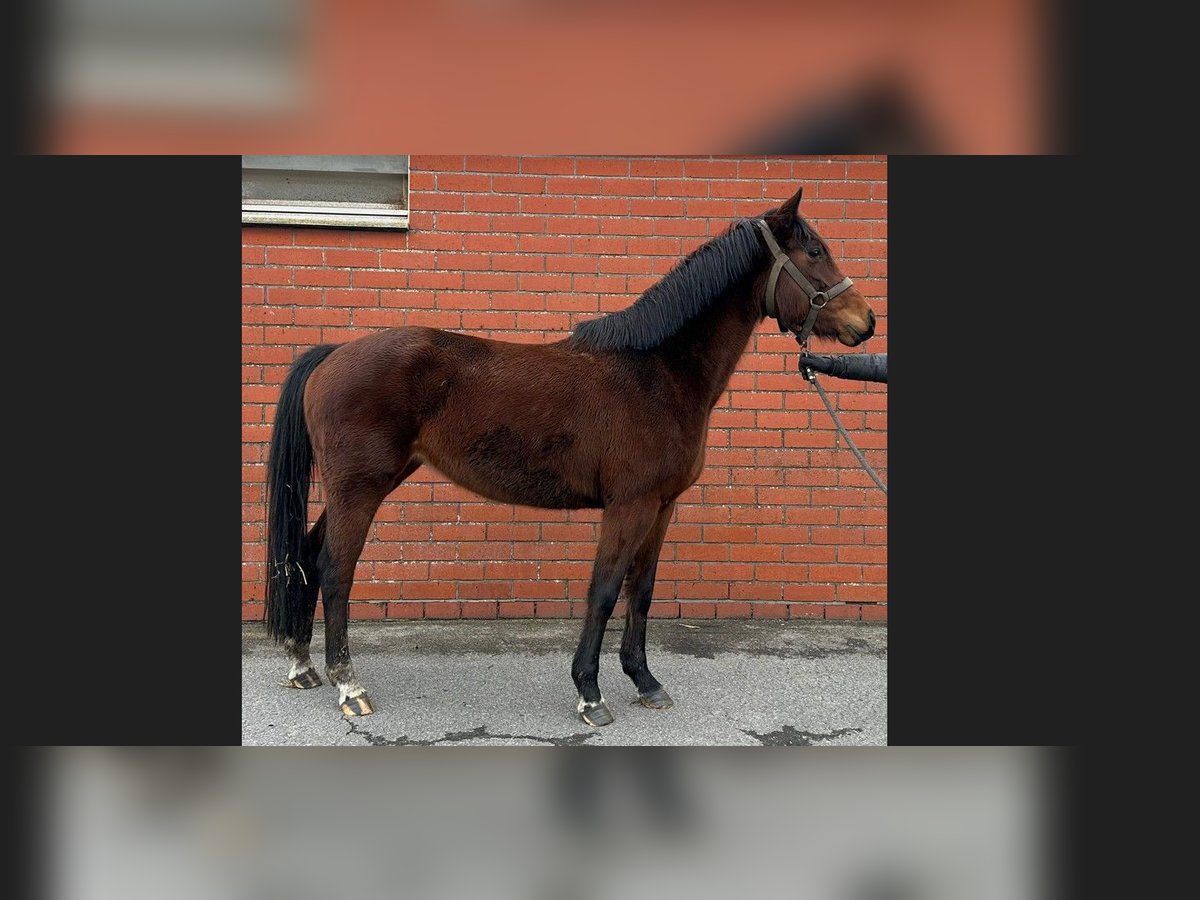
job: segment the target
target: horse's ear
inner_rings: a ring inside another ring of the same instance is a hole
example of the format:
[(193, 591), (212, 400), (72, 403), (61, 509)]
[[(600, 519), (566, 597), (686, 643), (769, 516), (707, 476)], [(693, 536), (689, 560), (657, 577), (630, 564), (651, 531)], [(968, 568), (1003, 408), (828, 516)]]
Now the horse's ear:
[(801, 185), (796, 192), (781, 208), (780, 212), (785, 224), (792, 224), (796, 220), (798, 212), (798, 207), (802, 197), (803, 188)]
[(799, 205), (803, 190), (802, 185), (793, 196), (788, 200), (774, 213), (770, 215), (769, 221), (772, 227), (782, 232), (790, 230), (794, 225), (797, 219)]

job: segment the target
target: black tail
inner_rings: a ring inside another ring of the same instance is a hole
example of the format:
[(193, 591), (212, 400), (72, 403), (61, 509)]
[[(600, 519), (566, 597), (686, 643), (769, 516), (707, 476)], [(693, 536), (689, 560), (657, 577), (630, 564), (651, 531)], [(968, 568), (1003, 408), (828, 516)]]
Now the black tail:
[(302, 568), (304, 540), (307, 530), (307, 503), (313, 459), (312, 449), (304, 416), (303, 401), (306, 382), (317, 366), (340, 345), (319, 345), (306, 352), (295, 361), (283, 384), (275, 415), (269, 454), (267, 477), (268, 497), (268, 547), (266, 601), (266, 625), (271, 636), (279, 643), (288, 638), (299, 638), (306, 632), (308, 611), (303, 600), (303, 590), (312, 574)]

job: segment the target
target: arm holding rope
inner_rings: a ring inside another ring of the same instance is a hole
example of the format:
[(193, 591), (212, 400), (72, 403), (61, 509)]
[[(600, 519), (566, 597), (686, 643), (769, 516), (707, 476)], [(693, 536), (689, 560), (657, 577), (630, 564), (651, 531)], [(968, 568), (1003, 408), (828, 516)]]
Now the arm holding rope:
[(838, 418), (825, 392), (816, 380), (815, 371), (843, 378), (887, 383), (887, 354), (843, 354), (835, 356), (810, 354), (803, 349), (798, 363), (801, 375), (814, 386), (839, 432), (845, 439), (849, 448), (878, 487), (887, 495), (887, 487), (868, 462)]
[(801, 373), (806, 375), (805, 368), (818, 372), (846, 379), (887, 383), (887, 354), (855, 354), (821, 355), (802, 352), (799, 361)]

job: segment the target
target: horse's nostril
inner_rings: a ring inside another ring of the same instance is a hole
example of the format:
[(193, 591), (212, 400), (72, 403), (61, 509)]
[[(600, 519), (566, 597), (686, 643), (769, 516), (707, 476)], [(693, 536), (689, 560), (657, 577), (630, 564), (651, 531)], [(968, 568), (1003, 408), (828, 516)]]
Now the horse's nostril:
[(875, 325), (875, 315), (873, 310), (868, 310), (868, 320), (869, 324), (873, 329)]

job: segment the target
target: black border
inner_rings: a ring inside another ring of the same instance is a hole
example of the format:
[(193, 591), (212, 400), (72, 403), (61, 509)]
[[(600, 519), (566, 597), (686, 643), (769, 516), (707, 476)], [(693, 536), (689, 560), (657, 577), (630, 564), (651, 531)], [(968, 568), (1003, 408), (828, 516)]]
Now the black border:
[(1059, 373), (1073, 364), (1071, 336), (1078, 333), (1087, 231), (1072, 224), (1085, 208), (1086, 181), (1077, 157), (902, 157), (889, 160), (889, 342), (897, 352), (889, 383), (889, 738), (890, 744), (1071, 745), (1080, 739), (1081, 718), (1071, 714), (1093, 675), (1077, 656), (1084, 640), (1077, 630), (1088, 573), (1070, 562), (1078, 454), (1073, 439), (1079, 412), (1070, 392), (1079, 388)]
[(236, 585), (240, 568), (240, 465), (240, 237), (238, 157), (24, 157), (14, 160), (19, 224), (15, 259), (25, 288), (10, 295), (9, 349), (19, 343), (33, 364), (9, 395), (9, 440), (29, 462), (10, 482), (25, 498), (20, 568), (32, 574), (22, 606), (31, 630), (8, 634), (24, 710), (23, 744), (239, 745), (240, 642)]

